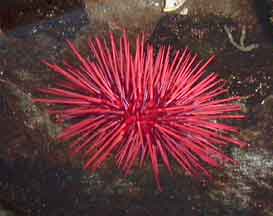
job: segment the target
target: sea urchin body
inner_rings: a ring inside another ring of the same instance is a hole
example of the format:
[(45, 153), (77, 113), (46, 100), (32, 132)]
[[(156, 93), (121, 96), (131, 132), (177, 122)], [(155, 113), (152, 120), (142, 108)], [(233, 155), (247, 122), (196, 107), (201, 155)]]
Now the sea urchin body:
[(198, 59), (197, 55), (193, 55), (186, 49), (182, 51), (174, 51), (169, 47), (161, 47), (157, 53), (152, 45), (146, 45), (143, 36), (137, 36), (135, 52), (132, 51), (126, 33), (119, 39), (118, 46), (112, 33), (110, 33), (110, 45), (98, 38), (89, 40), (89, 46), (95, 60), (84, 58), (72, 43), (67, 42), (80, 63), (79, 67), (73, 66), (65, 62), (63, 67), (53, 64), (46, 63), (53, 71), (61, 75), (65, 79), (57, 83), (55, 87), (39, 90), (51, 97), (34, 99), (34, 102), (44, 103), (54, 105), (57, 109), (48, 111), (52, 114), (57, 115), (59, 120), (73, 123), (58, 136), (61, 141), (74, 140), (70, 147), (73, 155), (82, 154), (85, 159), (85, 169), (97, 170), (113, 154), (118, 165), (128, 176), (135, 165), (142, 166), (146, 160), (150, 160), (158, 187), (161, 189), (159, 175), (159, 163), (164, 164), (168, 170), (172, 173), (171, 159), (177, 162), (189, 175), (198, 176), (203, 174), (211, 176), (205, 164), (215, 167), (220, 167), (222, 162), (229, 163), (235, 162), (222, 152), (221, 148), (230, 144), (234, 144), (241, 147), (246, 144), (231, 137), (232, 133), (237, 133), (238, 129), (218, 121), (228, 119), (243, 119), (242, 115), (237, 114), (241, 106), (233, 103), (241, 98), (237, 97), (222, 98), (227, 91), (224, 80), (220, 79), (215, 73), (205, 74), (208, 66), (214, 57), (209, 58), (206, 62)]

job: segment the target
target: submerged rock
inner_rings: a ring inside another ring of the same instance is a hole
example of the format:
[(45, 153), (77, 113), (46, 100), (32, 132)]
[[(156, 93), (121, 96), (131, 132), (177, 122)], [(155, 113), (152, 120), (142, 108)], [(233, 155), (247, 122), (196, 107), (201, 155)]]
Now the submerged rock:
[(205, 17), (213, 15), (215, 16), (219, 16), (232, 19), (235, 22), (241, 23), (243, 25), (248, 25), (246, 26), (255, 25), (258, 23), (258, 19), (256, 11), (256, 5), (255, 0), (221, 0), (223, 1), (213, 0), (208, 1), (206, 0), (187, 0), (185, 4), (185, 7), (189, 9), (188, 10), (189, 15), (192, 15), (205, 16)]
[(126, 28), (130, 33), (143, 31), (147, 32), (151, 32), (154, 26), (162, 15), (163, 15), (162, 10), (164, 6), (164, 1), (160, 0), (154, 0), (150, 1), (144, 0), (130, 0), (132, 1), (124, 0), (85, 0), (86, 11), (88, 14), (91, 28), (96, 30), (94, 34), (98, 35), (102, 32), (105, 32), (119, 30)]

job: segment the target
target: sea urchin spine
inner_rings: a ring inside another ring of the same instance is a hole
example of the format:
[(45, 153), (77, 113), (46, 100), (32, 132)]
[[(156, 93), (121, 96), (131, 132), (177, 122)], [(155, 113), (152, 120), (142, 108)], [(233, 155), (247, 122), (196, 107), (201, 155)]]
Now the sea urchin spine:
[(110, 156), (114, 154), (118, 166), (128, 175), (136, 164), (142, 166), (146, 160), (150, 160), (158, 187), (161, 191), (159, 166), (160, 160), (171, 173), (172, 171), (170, 158), (173, 158), (189, 175), (198, 176), (204, 174), (210, 177), (210, 173), (204, 165), (205, 163), (213, 167), (221, 167), (223, 162), (233, 164), (234, 160), (223, 153), (220, 149), (232, 143), (242, 148), (246, 144), (233, 138), (231, 134), (238, 133), (238, 129), (219, 122), (219, 120), (232, 119), (243, 119), (242, 115), (237, 114), (241, 106), (233, 103), (241, 97), (222, 98), (227, 91), (225, 80), (220, 79), (215, 73), (205, 74), (207, 68), (214, 58), (210, 58), (205, 62), (198, 60), (198, 55), (192, 55), (188, 49), (176, 52), (170, 47), (161, 47), (157, 53), (152, 45), (146, 45), (143, 34), (137, 37), (135, 52), (132, 51), (125, 31), (123, 35), (119, 40), (119, 47), (114, 37), (110, 32), (110, 46), (104, 41), (98, 38), (90, 39), (88, 44), (95, 60), (83, 57), (72, 43), (67, 42), (80, 63), (79, 67), (73, 66), (66, 62), (63, 67), (53, 64), (46, 63), (53, 71), (61, 75), (65, 80), (58, 82), (56, 88), (39, 89), (42, 93), (52, 96), (47, 98), (38, 98), (33, 101), (53, 105), (58, 108), (48, 112), (58, 116), (58, 120), (72, 123), (57, 138), (62, 141), (74, 140), (70, 147), (73, 155), (82, 154), (86, 162), (84, 168), (96, 171)]

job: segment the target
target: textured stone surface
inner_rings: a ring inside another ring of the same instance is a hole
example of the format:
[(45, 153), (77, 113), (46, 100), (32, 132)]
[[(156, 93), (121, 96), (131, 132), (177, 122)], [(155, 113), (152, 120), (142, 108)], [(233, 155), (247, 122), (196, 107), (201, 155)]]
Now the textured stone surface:
[(134, 33), (143, 31), (151, 33), (153, 29), (157, 22), (164, 13), (161, 12), (164, 6), (164, 1), (160, 0), (133, 0), (129, 1), (125, 0), (85, 0), (85, 4), (87, 13), (88, 13), (91, 27), (96, 29), (99, 31), (93, 33), (98, 34), (104, 31), (108, 32), (109, 31), (121, 30), (125, 28), (128, 29), (129, 33)]

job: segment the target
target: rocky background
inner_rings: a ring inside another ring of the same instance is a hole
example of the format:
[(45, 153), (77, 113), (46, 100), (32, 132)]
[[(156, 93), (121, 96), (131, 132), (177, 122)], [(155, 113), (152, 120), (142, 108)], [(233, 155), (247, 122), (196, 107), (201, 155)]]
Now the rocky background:
[[(122, 216), (201, 215), (262, 215), (273, 216), (273, 211), (273, 79), (273, 2), (269, 0), (188, 0), (177, 9), (169, 13), (163, 12), (164, 1), (142, 0), (65, 0), (61, 1), (23, 0), (11, 0), (0, 5), (0, 215), (39, 215), (52, 216), (59, 215), (74, 216), (79, 215)], [(156, 188), (150, 167), (137, 171), (128, 178), (124, 178), (111, 161), (98, 173), (92, 174), (82, 171), (80, 160), (68, 158), (67, 143), (58, 143), (54, 138), (63, 127), (54, 123), (47, 114), (46, 107), (33, 104), (31, 99), (38, 96), (36, 88), (54, 83), (55, 76), (40, 62), (45, 59), (51, 62), (61, 63), (65, 59), (76, 62), (65, 44), (65, 39), (73, 40), (81, 49), (83, 54), (88, 55), (86, 44), (88, 36), (103, 35), (110, 30), (119, 35), (122, 28), (127, 28), (131, 39), (135, 37), (138, 32), (145, 31), (150, 42), (157, 47), (169, 44), (180, 50), (186, 46), (204, 58), (216, 53), (218, 59), (210, 69), (229, 81), (231, 94), (244, 96), (241, 106), (248, 119), (237, 125), (242, 128), (240, 137), (250, 144), (248, 149), (229, 149), (227, 153), (231, 155), (240, 162), (240, 166), (214, 172), (215, 178), (210, 182), (205, 181), (197, 182), (180, 172), (173, 178), (168, 176), (167, 172), (162, 170), (164, 192), (159, 193)]]

